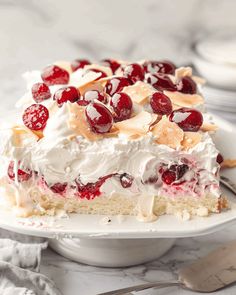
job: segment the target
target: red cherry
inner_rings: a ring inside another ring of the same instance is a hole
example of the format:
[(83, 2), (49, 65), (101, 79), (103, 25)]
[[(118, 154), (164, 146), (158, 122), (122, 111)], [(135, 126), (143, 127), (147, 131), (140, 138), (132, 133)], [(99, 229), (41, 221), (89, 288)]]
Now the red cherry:
[(116, 114), (116, 121), (121, 121), (130, 118), (132, 111), (133, 104), (131, 99), (130, 96), (125, 93), (117, 93), (112, 96), (111, 101), (110, 103), (114, 110)]
[(28, 128), (35, 131), (39, 130), (43, 130), (45, 128), (49, 115), (48, 109), (44, 106), (40, 104), (32, 104), (32, 105), (25, 109), (25, 110), (22, 117), (24, 125)]
[(95, 79), (98, 80), (104, 78), (108, 77), (107, 76), (107, 74), (101, 70), (94, 68), (89, 68), (91, 69), (87, 69), (85, 73), (85, 74), (91, 71), (95, 72), (96, 73), (100, 73), (101, 75), (97, 78)]
[(64, 194), (67, 188), (67, 183), (57, 183), (53, 184), (53, 185), (49, 187), (51, 191), (53, 191), (54, 193), (61, 194), (62, 196), (63, 192)]
[[(28, 181), (32, 176), (32, 171), (29, 169), (23, 170), (19, 168), (18, 167), (17, 174), (17, 178), (19, 182)], [(8, 175), (11, 180), (15, 181), (15, 176), (14, 161), (10, 161), (8, 168)], [(20, 165), (20, 161), (19, 160), (18, 165)]]
[(175, 181), (181, 179), (188, 170), (190, 168), (185, 164), (177, 165), (176, 163), (175, 165), (171, 165), (170, 168), (163, 172), (162, 177), (162, 181), (169, 185), (170, 184), (171, 184)]
[(46, 67), (41, 74), (41, 77), (44, 82), (48, 85), (64, 84), (68, 84), (69, 80), (69, 73), (65, 70), (55, 65), (51, 65), (47, 67)]
[(218, 164), (221, 164), (224, 160), (223, 156), (219, 153), (217, 156), (216, 160)]
[(123, 72), (124, 77), (128, 78), (132, 83), (136, 83), (136, 82), (141, 80), (142, 82), (144, 79), (144, 74), (145, 74), (144, 70), (142, 66), (136, 63), (135, 63), (127, 65), (124, 69)]
[(36, 83), (32, 86), (31, 90), (33, 98), (35, 101), (35, 102), (39, 103), (45, 100), (50, 98), (51, 96), (50, 90), (48, 86), (44, 83)]
[(129, 86), (131, 85), (130, 81), (127, 78), (123, 77), (116, 77), (118, 78), (113, 78), (108, 82), (107, 83), (105, 87), (105, 92), (111, 96), (115, 94), (117, 92), (121, 92), (124, 87)]
[(94, 102), (90, 104), (86, 107), (85, 112), (86, 116), (92, 130), (93, 131), (97, 133), (104, 133), (109, 132), (112, 126), (113, 122), (113, 118), (111, 113), (108, 108), (106, 108), (103, 104)]
[(102, 63), (103, 65), (111, 68), (113, 75), (120, 66), (120, 62), (119, 64), (116, 60), (112, 59), (105, 59), (101, 61), (103, 62)]
[(123, 188), (127, 188), (131, 187), (134, 179), (132, 176), (126, 173), (124, 173), (120, 175), (120, 182)]
[(78, 91), (75, 87), (71, 86), (67, 86), (69, 87), (64, 87), (57, 90), (54, 95), (53, 99), (57, 101), (58, 106), (62, 106), (62, 104), (68, 101), (70, 101), (72, 103), (76, 102), (79, 98), (79, 96), (80, 96)]
[(158, 90), (162, 91), (165, 90), (171, 91), (175, 91), (177, 90), (175, 85), (174, 84), (167, 75), (163, 74), (149, 74), (147, 77), (147, 83), (151, 84), (152, 86)]
[(169, 185), (173, 183), (176, 179), (176, 174), (175, 172), (170, 170), (166, 170), (162, 175), (162, 181), (165, 183)]
[(144, 69), (146, 73), (157, 74), (155, 73), (170, 74), (174, 74), (175, 72), (176, 67), (172, 62), (168, 61), (145, 61), (143, 65)]
[(202, 113), (195, 109), (185, 108), (180, 108), (180, 109), (173, 111), (170, 115), (169, 120), (178, 124), (178, 125), (182, 130), (187, 131), (197, 132), (200, 128), (203, 122), (203, 118)]
[(90, 91), (86, 91), (81, 99), (77, 101), (78, 104), (84, 106), (88, 105), (89, 103), (94, 101), (95, 100), (102, 101), (100, 102), (107, 103), (107, 99), (105, 95), (96, 90), (88, 90)]
[(154, 113), (161, 115), (169, 115), (172, 111), (172, 105), (171, 100), (167, 96), (160, 92), (154, 92), (150, 98), (150, 104)]
[(109, 174), (109, 175), (102, 177), (100, 177), (98, 181), (93, 183), (88, 183), (85, 185), (84, 185), (79, 182), (77, 182), (77, 190), (80, 198), (83, 199), (85, 198), (89, 200), (93, 199), (101, 194), (100, 189), (101, 187), (107, 179), (111, 178), (114, 174)]
[(73, 72), (79, 69), (83, 69), (86, 65), (90, 65), (92, 63), (89, 60), (85, 59), (74, 59), (76, 60), (72, 61), (71, 66), (71, 68)]
[(194, 80), (187, 76), (185, 77), (183, 77), (177, 86), (177, 90), (183, 93), (190, 94), (196, 94), (197, 92), (197, 86)]

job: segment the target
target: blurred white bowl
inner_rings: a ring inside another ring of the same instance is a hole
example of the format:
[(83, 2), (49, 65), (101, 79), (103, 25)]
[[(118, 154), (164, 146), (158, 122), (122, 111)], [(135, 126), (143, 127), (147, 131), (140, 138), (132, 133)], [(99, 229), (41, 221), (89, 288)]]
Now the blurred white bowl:
[(222, 64), (218, 63), (214, 63), (205, 59), (199, 55), (195, 52), (193, 58), (193, 63), (196, 69), (202, 77), (204, 77), (207, 81), (209, 83), (219, 88), (229, 89), (232, 90), (236, 90), (236, 65)]

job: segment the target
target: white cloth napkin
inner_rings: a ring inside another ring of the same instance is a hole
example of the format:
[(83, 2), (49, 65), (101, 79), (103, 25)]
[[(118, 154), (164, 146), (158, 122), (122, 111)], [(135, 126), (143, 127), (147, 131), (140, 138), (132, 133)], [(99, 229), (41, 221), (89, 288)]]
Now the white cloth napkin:
[(61, 294), (52, 281), (45, 276), (39, 273), (39, 269), (41, 258), (41, 251), (47, 248), (47, 242), (29, 243), (23, 243), (9, 239), (0, 239), (0, 294), (3, 295), (61, 295)]

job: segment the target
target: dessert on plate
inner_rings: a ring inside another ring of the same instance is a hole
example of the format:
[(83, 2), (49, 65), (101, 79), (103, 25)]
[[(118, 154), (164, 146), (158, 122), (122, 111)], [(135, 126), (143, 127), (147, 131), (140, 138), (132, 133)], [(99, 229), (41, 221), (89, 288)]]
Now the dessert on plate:
[(6, 118), (7, 123), (1, 126), (1, 142), (0, 146), (1, 168), (0, 188), (6, 204), (20, 216), (55, 214), (60, 210), (85, 214), (114, 215), (135, 215), (140, 220), (151, 221), (163, 214), (175, 214), (187, 219), (194, 215), (206, 216), (212, 213), (219, 213), (228, 206), (227, 199), (220, 193), (219, 180), (220, 157), (211, 136), (217, 128), (212, 124), (204, 110), (204, 100), (199, 91), (203, 79), (193, 76), (191, 68), (187, 67), (176, 68), (174, 64), (168, 61), (143, 61), (132, 63), (108, 59), (98, 63), (91, 63), (87, 60), (76, 60), (72, 62), (58, 62), (48, 66), (41, 71), (28, 72), (24, 74), (28, 91), (17, 103), (13, 118)]

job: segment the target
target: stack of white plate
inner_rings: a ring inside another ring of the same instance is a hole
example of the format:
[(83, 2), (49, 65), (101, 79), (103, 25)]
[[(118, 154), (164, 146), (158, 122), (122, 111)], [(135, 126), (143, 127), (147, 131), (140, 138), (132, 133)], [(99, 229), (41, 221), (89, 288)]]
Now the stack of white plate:
[(209, 107), (216, 110), (230, 112), (236, 112), (236, 91), (231, 91), (220, 89), (215, 88), (208, 85), (205, 85), (202, 90), (203, 95), (208, 106)]
[(210, 37), (197, 43), (195, 46), (193, 60), (194, 65), (198, 73), (207, 80), (207, 84), (203, 88), (202, 92), (205, 97), (206, 103), (210, 109), (234, 113), (236, 113), (236, 39), (228, 36), (221, 36)]

